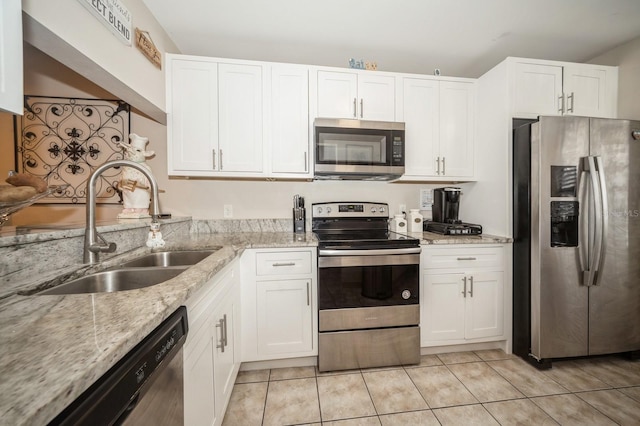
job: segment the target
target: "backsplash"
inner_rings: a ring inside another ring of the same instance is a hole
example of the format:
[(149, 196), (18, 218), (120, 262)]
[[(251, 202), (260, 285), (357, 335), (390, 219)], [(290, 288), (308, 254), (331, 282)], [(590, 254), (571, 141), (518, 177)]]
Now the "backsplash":
[[(69, 274), (93, 267), (82, 263), (83, 257), (84, 229), (53, 230), (40, 233), (0, 237), (0, 298), (4, 298), (21, 291), (31, 289), (39, 284), (53, 279), (62, 274)], [(145, 221), (136, 223), (114, 224), (98, 227), (99, 232), (109, 241), (117, 244), (116, 253), (101, 253), (101, 262), (141, 247), (148, 251), (145, 245), (150, 226)], [(173, 233), (188, 234), (191, 222), (190, 217), (163, 221), (161, 231), (165, 239), (170, 239)]]
[(221, 219), (201, 220), (193, 219), (190, 232), (193, 234), (214, 233), (270, 232), (293, 232), (293, 219)]

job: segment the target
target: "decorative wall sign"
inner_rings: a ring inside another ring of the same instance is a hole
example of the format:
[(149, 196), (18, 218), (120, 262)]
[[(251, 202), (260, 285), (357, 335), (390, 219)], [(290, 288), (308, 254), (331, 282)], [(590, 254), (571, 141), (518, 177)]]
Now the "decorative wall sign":
[(120, 0), (77, 0), (87, 9), (106, 27), (119, 39), (124, 43), (130, 47), (132, 38), (131, 28), (132, 16), (128, 9), (124, 6)]
[[(62, 194), (55, 193), (38, 201), (45, 203), (84, 203), (86, 199), (86, 184), (89, 176), (94, 169), (106, 162), (123, 158), (122, 149), (118, 146), (119, 142), (127, 142), (130, 131), (130, 105), (119, 100), (105, 100), (25, 96), (21, 132), (17, 140), (18, 171), (31, 174), (45, 180), (50, 185), (70, 184)], [(103, 203), (120, 203), (120, 198), (114, 186), (119, 179), (120, 169), (111, 168), (103, 173), (97, 183), (97, 201)]]
[(161, 54), (151, 39), (150, 34), (146, 31), (135, 28), (135, 34), (136, 46), (153, 64), (159, 68), (161, 68)]

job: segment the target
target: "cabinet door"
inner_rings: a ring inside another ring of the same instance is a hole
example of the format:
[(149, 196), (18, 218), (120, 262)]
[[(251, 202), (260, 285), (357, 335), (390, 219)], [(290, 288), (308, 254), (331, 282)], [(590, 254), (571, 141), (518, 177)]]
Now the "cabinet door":
[(563, 89), (565, 96), (565, 109), (567, 114), (581, 116), (604, 117), (615, 117), (615, 109), (611, 112), (611, 104), (615, 105), (616, 99), (615, 90), (607, 90), (610, 83), (608, 80), (614, 77), (606, 68), (580, 64), (565, 66), (563, 72)]
[(22, 9), (20, 0), (2, 0), (0, 6), (0, 110), (19, 115), (23, 115), (23, 66), (22, 23)]
[(309, 127), (309, 80), (307, 67), (283, 66), (274, 66), (271, 70), (271, 120), (270, 124), (271, 146), (271, 172), (276, 174), (280, 173), (308, 175), (310, 170)]
[(263, 168), (263, 122), (262, 67), (257, 65), (219, 64), (219, 155), (218, 162), (220, 172), (261, 172)]
[(466, 330), (465, 334), (467, 339), (488, 337), (495, 336), (502, 336), (504, 329), (504, 277), (502, 272), (475, 272), (468, 275), (466, 306)]
[(358, 114), (358, 118), (368, 120), (395, 121), (395, 77), (391, 76), (380, 76), (363, 73), (358, 76), (358, 101), (357, 106)]
[(540, 115), (562, 115), (563, 77), (563, 70), (562, 66), (536, 64), (528, 63), (516, 63), (514, 67), (513, 108), (513, 117), (526, 118), (534, 118)]
[(191, 330), (184, 348), (184, 403), (185, 425), (204, 426), (212, 426), (216, 421), (214, 378), (214, 355), (215, 345), (211, 321), (207, 321), (199, 330)]
[(267, 355), (300, 352), (306, 352), (312, 350), (312, 291), (310, 278), (299, 280), (258, 281), (256, 290), (257, 312), (257, 322), (258, 354)]
[(205, 171), (212, 172), (217, 168), (214, 164), (215, 151), (218, 145), (218, 69), (216, 63), (203, 61), (173, 59), (169, 63), (170, 71), (168, 97), (169, 108), (168, 127), (168, 168), (169, 174), (178, 173), (185, 171)]
[(440, 175), (462, 177), (472, 177), (474, 172), (474, 133), (475, 87), (474, 83), (440, 81), (440, 124), (439, 128), (440, 140)]
[(357, 74), (348, 72), (318, 71), (317, 80), (317, 116), (324, 118), (357, 118)]
[(409, 177), (436, 176), (436, 165), (435, 161), (438, 156), (439, 132), (439, 82), (435, 80), (408, 78), (403, 78), (403, 108), (404, 114), (402, 119), (405, 123), (405, 176)]
[(464, 274), (453, 273), (445, 274), (436, 274), (424, 273), (423, 278), (424, 288), (421, 303), (422, 316), (421, 327), (421, 342), (465, 339), (465, 313)]
[(232, 290), (225, 298), (215, 311), (213, 317), (215, 322), (214, 339), (214, 375), (215, 395), (216, 417), (221, 422), (224, 416), (227, 404), (231, 394), (235, 380), (236, 367), (235, 362), (235, 319), (236, 311), (235, 300), (233, 296), (236, 293)]

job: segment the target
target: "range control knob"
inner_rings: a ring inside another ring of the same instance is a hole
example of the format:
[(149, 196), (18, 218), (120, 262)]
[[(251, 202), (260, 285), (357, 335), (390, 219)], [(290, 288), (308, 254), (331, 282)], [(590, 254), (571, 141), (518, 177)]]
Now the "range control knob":
[(319, 212), (317, 213), (322, 213), (323, 209), (322, 207), (318, 207), (317, 211)]
[(331, 213), (332, 210), (331, 207), (327, 207), (326, 211), (327, 213)]
[(401, 295), (404, 300), (408, 300), (411, 296), (411, 294), (410, 290), (406, 289), (402, 291)]
[(380, 212), (383, 213), (385, 212), (385, 208), (384, 207), (380, 207)]
[(371, 207), (371, 211), (372, 213), (376, 213), (377, 209), (375, 207)]

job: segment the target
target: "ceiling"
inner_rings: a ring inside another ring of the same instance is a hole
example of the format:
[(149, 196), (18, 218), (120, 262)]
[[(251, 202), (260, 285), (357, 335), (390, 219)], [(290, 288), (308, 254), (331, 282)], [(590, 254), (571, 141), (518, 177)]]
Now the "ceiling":
[(143, 0), (183, 54), (346, 67), (350, 58), (377, 63), (378, 70), (430, 74), (438, 67), (443, 75), (469, 77), (477, 77), (508, 56), (514, 56), (580, 62), (584, 62), (616, 46), (640, 36), (640, 0), (269, 0)]

